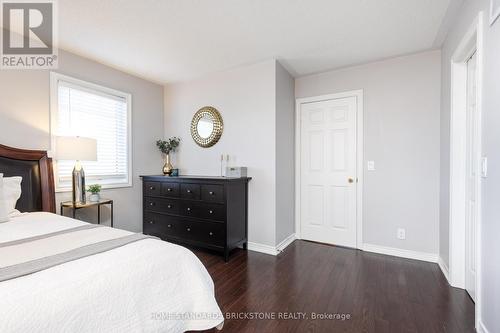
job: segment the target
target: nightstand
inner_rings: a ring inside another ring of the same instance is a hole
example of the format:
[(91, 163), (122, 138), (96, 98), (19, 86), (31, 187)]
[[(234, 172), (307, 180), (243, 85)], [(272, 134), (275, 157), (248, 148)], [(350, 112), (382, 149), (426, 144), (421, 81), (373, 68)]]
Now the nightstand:
[(91, 207), (97, 206), (98, 216), (98, 224), (102, 223), (101, 222), (101, 206), (104, 205), (110, 205), (111, 211), (111, 227), (113, 227), (113, 200), (107, 199), (100, 199), (100, 200), (96, 202), (92, 202), (88, 201), (84, 204), (79, 203), (74, 205), (72, 201), (61, 202), (60, 207), (60, 212), (62, 216), (64, 208), (71, 208), (72, 210), (72, 217), (75, 218), (76, 216), (76, 212), (77, 210)]

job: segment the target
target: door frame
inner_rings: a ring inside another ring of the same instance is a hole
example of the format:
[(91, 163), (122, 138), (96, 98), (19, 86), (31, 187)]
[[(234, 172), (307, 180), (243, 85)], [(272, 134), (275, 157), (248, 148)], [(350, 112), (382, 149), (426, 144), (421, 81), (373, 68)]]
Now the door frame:
[(356, 175), (353, 176), (357, 178), (356, 189), (356, 249), (362, 249), (363, 240), (362, 239), (362, 218), (363, 180), (364, 145), (363, 132), (363, 90), (353, 90), (344, 92), (296, 99), (295, 120), (295, 231), (297, 239), (302, 239), (301, 234), (301, 167), (301, 156), (300, 152), (301, 136), (301, 122), (300, 111), (303, 104), (351, 97), (355, 97), (357, 102), (356, 116)]
[(479, 168), (476, 182), (477, 192), (477, 208), (476, 219), (477, 223), (476, 242), (476, 301), (475, 305), (476, 315), (476, 328), (481, 319), (481, 223), (481, 202), (482, 146), (481, 140), (482, 136), (482, 88), (483, 66), (483, 12), (480, 12), (460, 42), (451, 59), (451, 93), (450, 116), (450, 182), (449, 238), (449, 282), (452, 286), (465, 289), (466, 249), (466, 211), (465, 207), (466, 199), (466, 164), (467, 104), (467, 62), (475, 50), (477, 59), (476, 69), (477, 95), (476, 115), (477, 129), (474, 139), (478, 149), (475, 157)]

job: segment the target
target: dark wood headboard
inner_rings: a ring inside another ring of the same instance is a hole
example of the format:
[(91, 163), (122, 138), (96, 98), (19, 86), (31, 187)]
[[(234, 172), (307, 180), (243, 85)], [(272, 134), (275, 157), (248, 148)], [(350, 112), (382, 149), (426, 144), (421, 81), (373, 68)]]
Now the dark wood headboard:
[(3, 173), (5, 177), (20, 176), (23, 178), (21, 186), (22, 188), (22, 194), (15, 207), (22, 212), (46, 211), (55, 213), (55, 199), (54, 180), (52, 164), (52, 160), (47, 155), (47, 151), (29, 150), (23, 150), (0, 145), (0, 173)]

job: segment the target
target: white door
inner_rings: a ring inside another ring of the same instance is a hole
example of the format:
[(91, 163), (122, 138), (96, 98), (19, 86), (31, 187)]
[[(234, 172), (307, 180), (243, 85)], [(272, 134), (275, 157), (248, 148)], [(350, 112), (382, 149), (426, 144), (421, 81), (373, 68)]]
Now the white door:
[(477, 194), (479, 189), (478, 150), (477, 134), (478, 130), (477, 112), (476, 103), (477, 99), (476, 88), (476, 53), (467, 61), (467, 134), (466, 144), (467, 150), (466, 161), (466, 176), (467, 178), (466, 187), (466, 268), (465, 280), (466, 290), (474, 301), (475, 299), (476, 287), (476, 241), (478, 208), (477, 205)]
[(302, 239), (350, 247), (356, 247), (356, 186), (357, 182), (356, 173), (356, 137), (357, 101), (356, 97), (342, 98), (301, 104), (300, 109), (301, 132), (300, 141), (300, 210), (301, 218), (300, 222)]

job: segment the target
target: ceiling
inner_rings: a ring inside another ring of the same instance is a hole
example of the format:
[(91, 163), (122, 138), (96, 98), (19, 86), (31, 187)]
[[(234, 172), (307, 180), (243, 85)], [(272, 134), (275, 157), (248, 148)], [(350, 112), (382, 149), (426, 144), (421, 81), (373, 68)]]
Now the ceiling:
[(456, 0), (140, 0), (59, 0), (59, 43), (61, 48), (150, 80), (161, 83), (187, 80), (220, 71), (273, 58), (277, 58), (295, 77), (361, 63), (437, 48), (444, 38), (443, 25), (449, 15), (449, 6)]

